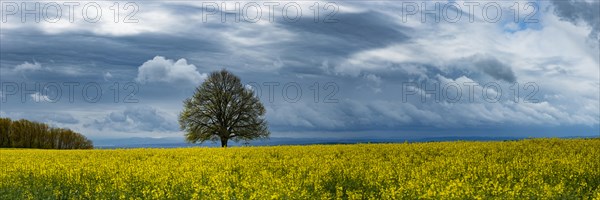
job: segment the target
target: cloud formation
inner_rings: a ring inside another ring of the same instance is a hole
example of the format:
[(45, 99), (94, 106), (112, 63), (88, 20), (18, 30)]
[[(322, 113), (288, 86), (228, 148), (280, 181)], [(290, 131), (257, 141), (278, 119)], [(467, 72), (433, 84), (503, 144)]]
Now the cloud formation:
[(121, 111), (115, 111), (111, 112), (101, 119), (97, 119), (90, 123), (85, 124), (84, 127), (93, 128), (102, 131), (108, 130), (112, 131), (127, 132), (145, 131), (146, 132), (177, 131), (178, 127), (175, 121), (166, 113), (149, 106), (137, 106), (133, 107), (128, 107)]
[[(352, 1), (336, 2), (340, 9), (335, 16), (337, 23), (315, 23), (314, 18), (307, 13), (298, 22), (288, 22), (277, 16), (273, 22), (268, 21), (267, 13), (263, 13), (263, 20), (255, 23), (221, 23), (219, 12), (203, 23), (201, 2), (139, 2), (139, 23), (129, 24), (105, 21), (92, 24), (80, 21), (72, 23), (21, 23), (13, 17), (3, 26), (0, 64), (2, 81), (34, 83), (58, 82), (98, 83), (103, 90), (102, 100), (91, 104), (80, 99), (81, 87), (77, 88), (75, 103), (70, 103), (64, 87), (62, 101), (52, 104), (12, 101), (2, 105), (2, 113), (25, 112), (23, 116), (33, 118), (36, 112), (58, 113), (65, 110), (74, 110), (77, 121), (69, 121), (82, 132), (146, 135), (177, 131), (176, 119), (183, 100), (191, 95), (190, 87), (201, 83), (209, 72), (225, 67), (240, 76), (245, 84), (253, 81), (263, 88), (252, 88), (262, 92), (262, 100), (267, 108), (267, 118), (275, 136), (285, 136), (289, 133), (319, 132), (322, 136), (343, 132), (387, 132), (394, 137), (410, 131), (429, 136), (453, 128), (454, 133), (471, 132), (485, 137), (504, 126), (507, 132), (518, 126), (531, 128), (530, 132), (515, 132), (526, 134), (532, 132), (549, 133), (544, 128), (562, 130), (561, 135), (575, 135), (573, 127), (583, 127), (587, 130), (599, 130), (600, 104), (599, 49), (597, 40), (589, 40), (598, 34), (598, 1), (550, 1), (532, 1), (540, 6), (535, 17), (539, 23), (514, 22), (511, 7), (515, 2), (508, 1), (498, 2), (504, 9), (503, 19), (496, 23), (485, 22), (478, 9), (472, 23), (464, 12), (462, 20), (453, 24), (445, 21), (422, 23), (420, 13), (402, 18), (402, 5), (395, 2), (369, 2)], [(435, 85), (475, 83), (475, 100), (470, 102), (464, 87), (461, 101), (451, 102), (446, 98), (438, 102), (431, 101), (435, 96), (420, 88), (403, 103), (403, 84), (407, 82)], [(300, 101), (293, 103), (282, 100), (282, 86), (291, 82), (298, 83), (303, 91)], [(135, 96), (139, 101), (132, 109), (119, 103), (133, 91), (122, 87), (132, 80), (140, 87)], [(495, 102), (487, 102), (482, 93), (484, 84), (497, 83), (503, 90), (489, 89), (490, 95), (504, 94)], [(275, 101), (269, 100), (266, 82), (275, 82), (281, 84), (273, 90)], [(331, 82), (340, 87), (335, 92), (324, 85)], [(338, 99), (338, 103), (323, 103), (330, 95)], [(308, 11), (313, 2), (302, 2), (303, 10)], [(531, 87), (525, 87), (528, 82), (538, 84), (534, 93)], [(9, 94), (4, 94), (20, 101), (19, 93)], [(514, 88), (519, 88), (519, 96), (514, 97)], [(448, 15), (453, 17), (457, 11), (450, 9)], [(532, 98), (538, 101), (524, 103)]]
[(25, 62), (14, 67), (16, 68), (12, 69), (16, 72), (20, 72), (33, 71), (41, 70), (42, 69), (42, 65), (40, 63), (33, 61), (35, 62), (31, 63), (26, 61)]
[(590, 37), (596, 40), (600, 40), (600, 1), (588, 1), (582, 0), (578, 1), (574, 0), (553, 0), (554, 10), (555, 14), (562, 19), (579, 25), (582, 21), (586, 25), (590, 27)]
[(53, 101), (49, 98), (49, 96), (41, 94), (42, 93), (36, 92), (32, 94), (30, 94), (30, 96), (34, 102), (49, 102)]
[(506, 65), (497, 59), (492, 57), (476, 57), (473, 61), (473, 66), (481, 70), (486, 74), (492, 77), (497, 80), (502, 80), (508, 82), (516, 82), (516, 77), (510, 66)]
[(198, 72), (196, 66), (192, 64), (188, 64), (186, 59), (183, 58), (176, 61), (160, 56), (156, 56), (151, 60), (144, 62), (138, 69), (138, 74), (136, 80), (137, 82), (144, 83), (158, 82), (169, 83), (185, 82), (194, 84), (198, 84), (204, 80), (207, 76), (206, 73), (202, 73)]

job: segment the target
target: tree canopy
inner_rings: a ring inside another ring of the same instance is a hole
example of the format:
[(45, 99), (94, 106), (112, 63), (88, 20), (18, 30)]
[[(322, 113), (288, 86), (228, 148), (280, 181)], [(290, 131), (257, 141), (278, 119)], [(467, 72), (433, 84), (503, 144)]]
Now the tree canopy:
[(93, 148), (92, 141), (89, 140), (84, 136), (69, 129), (57, 128), (51, 127), (44, 123), (34, 122), (23, 119), (15, 121), (8, 118), (0, 118), (0, 148), (30, 148), (53, 149), (89, 149)]
[(267, 127), (267, 123), (264, 117), (266, 110), (262, 104), (251, 89), (244, 87), (238, 77), (226, 70), (222, 70), (211, 73), (207, 79), (199, 86), (197, 87), (193, 96), (184, 101), (184, 108), (179, 117), (179, 122), (182, 130), (186, 131), (186, 140), (193, 143), (200, 142), (221, 140), (221, 147), (227, 147), (228, 140), (238, 141), (242, 140), (247, 141), (260, 138), (267, 138), (270, 134)]

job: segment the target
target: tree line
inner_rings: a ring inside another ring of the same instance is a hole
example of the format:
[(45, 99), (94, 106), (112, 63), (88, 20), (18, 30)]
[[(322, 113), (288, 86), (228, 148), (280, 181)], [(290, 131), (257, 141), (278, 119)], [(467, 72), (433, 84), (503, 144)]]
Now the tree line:
[(14, 121), (9, 118), (0, 118), (0, 148), (29, 148), (52, 149), (93, 149), (93, 143), (83, 135), (82, 135), (69, 129), (50, 127), (49, 125), (42, 123), (29, 121), (24, 119)]

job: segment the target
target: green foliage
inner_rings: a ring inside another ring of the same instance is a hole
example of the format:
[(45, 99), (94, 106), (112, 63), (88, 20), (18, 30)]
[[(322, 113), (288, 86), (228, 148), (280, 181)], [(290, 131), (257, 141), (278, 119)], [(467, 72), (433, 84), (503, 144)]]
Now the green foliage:
[(243, 86), (239, 78), (226, 70), (223, 70), (211, 73), (205, 82), (197, 88), (194, 95), (184, 101), (184, 108), (179, 117), (179, 122), (182, 130), (186, 132), (186, 140), (193, 143), (202, 142), (209, 140), (214, 141), (220, 140), (223, 147), (227, 147), (227, 141), (231, 139), (235, 141), (245, 140), (246, 141), (259, 138), (267, 138), (270, 134), (264, 117), (266, 110), (253, 91)]
[(84, 136), (69, 129), (56, 128), (52, 128), (45, 124), (36, 122), (29, 121), (24, 119), (13, 121), (8, 118), (0, 118), (0, 148), (30, 148), (53, 149), (89, 149), (93, 148), (92, 142)]

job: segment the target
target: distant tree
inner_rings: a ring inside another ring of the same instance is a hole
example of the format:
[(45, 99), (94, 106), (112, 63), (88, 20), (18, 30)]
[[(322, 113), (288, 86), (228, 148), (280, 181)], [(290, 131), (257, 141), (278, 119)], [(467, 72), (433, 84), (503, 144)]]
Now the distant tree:
[(13, 121), (8, 118), (0, 118), (0, 147), (10, 147), (11, 142), (10, 139), (9, 132), (12, 122)]
[(92, 141), (88, 140), (85, 136), (68, 129), (56, 128), (52, 128), (43, 123), (29, 121), (24, 119), (13, 121), (8, 118), (0, 118), (0, 147), (11, 148), (31, 148), (54, 149), (89, 149), (93, 148)]
[(266, 110), (252, 90), (243, 86), (239, 78), (226, 70), (222, 70), (211, 73), (204, 83), (197, 87), (193, 96), (184, 101), (184, 108), (179, 117), (180, 128), (186, 132), (186, 141), (194, 143), (199, 142), (201, 143), (208, 140), (215, 141), (220, 140), (222, 147), (227, 147), (228, 140), (238, 141), (242, 140), (246, 141), (261, 138), (267, 138), (270, 134), (267, 127), (267, 123), (264, 118)]
[(28, 136), (24, 135), (27, 134), (26, 127), (26, 123), (27, 121), (22, 119), (22, 120), (13, 121), (10, 128), (9, 135), (11, 143), (10, 147), (17, 148), (15, 147), (27, 148), (27, 143), (25, 139)]

